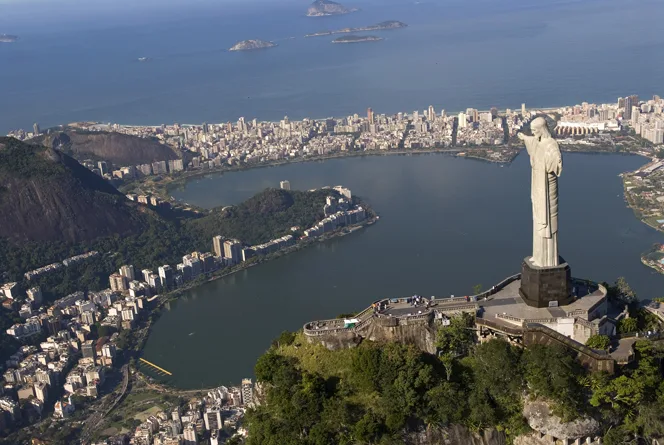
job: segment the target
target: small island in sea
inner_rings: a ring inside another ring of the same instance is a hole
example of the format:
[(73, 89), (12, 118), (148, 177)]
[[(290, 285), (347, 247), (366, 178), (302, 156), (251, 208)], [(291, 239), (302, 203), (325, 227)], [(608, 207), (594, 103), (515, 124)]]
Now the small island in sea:
[(381, 30), (387, 30), (404, 28), (409, 25), (399, 21), (385, 21), (375, 25), (365, 26), (367, 27), (351, 28), (345, 28), (337, 30), (329, 31), (324, 31), (305, 35), (305, 37), (311, 37), (326, 36), (336, 34), (340, 34), (362, 32), (367, 32)]
[(384, 39), (377, 36), (368, 35), (366, 36), (351, 35), (347, 36), (338, 37), (331, 42), (337, 44), (352, 43), (369, 42), (380, 41)]
[(339, 3), (329, 0), (315, 0), (309, 8), (307, 12), (307, 16), (312, 17), (316, 17), (347, 14), (353, 12), (355, 12), (359, 9), (353, 8), (349, 9)]
[(13, 43), (17, 41), (18, 40), (18, 36), (14, 35), (4, 34), (0, 34), (0, 43)]
[(255, 40), (245, 40), (240, 42), (239, 42), (229, 49), (229, 51), (245, 51), (259, 49), (269, 48), (278, 46), (273, 42), (269, 41)]

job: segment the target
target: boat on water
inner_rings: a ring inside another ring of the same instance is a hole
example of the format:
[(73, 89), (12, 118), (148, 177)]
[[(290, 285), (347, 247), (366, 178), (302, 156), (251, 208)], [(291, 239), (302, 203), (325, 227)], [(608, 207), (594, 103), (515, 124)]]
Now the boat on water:
[(190, 333), (187, 335), (192, 336), (196, 333), (194, 332)]
[(149, 58), (147, 57), (139, 57), (137, 60), (140, 62), (145, 62), (149, 60)]

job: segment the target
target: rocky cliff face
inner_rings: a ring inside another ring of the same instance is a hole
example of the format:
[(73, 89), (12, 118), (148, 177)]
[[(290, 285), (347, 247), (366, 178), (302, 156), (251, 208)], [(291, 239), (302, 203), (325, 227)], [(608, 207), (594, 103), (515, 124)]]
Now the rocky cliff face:
[(72, 158), (52, 149), (23, 143), (11, 138), (0, 138), (0, 237), (7, 238), (13, 242), (38, 241), (52, 241), (79, 242), (113, 234), (137, 233), (143, 225), (144, 218), (139, 207), (130, 202), (111, 185), (103, 179), (82, 166)]
[(178, 155), (173, 149), (157, 140), (116, 133), (81, 133), (74, 131), (66, 131), (48, 135), (40, 142), (47, 146), (59, 149), (79, 160), (88, 159), (109, 161), (116, 166), (125, 166), (149, 163), (157, 161), (178, 159)]
[(549, 404), (543, 401), (527, 399), (524, 402), (523, 415), (527, 420), (530, 427), (534, 430), (542, 434), (559, 439), (584, 439), (588, 437), (593, 438), (601, 433), (600, 423), (592, 418), (588, 417), (580, 418), (572, 422), (562, 422), (561, 418), (552, 414)]
[(360, 332), (361, 336), (372, 341), (381, 342), (398, 342), (406, 344), (412, 344), (421, 350), (431, 354), (435, 353), (436, 331), (435, 327), (430, 326), (428, 322), (424, 322), (410, 325), (401, 323), (397, 324), (395, 318), (384, 318), (380, 319), (374, 319), (373, 322), (368, 324), (367, 329)]
[(406, 434), (403, 439), (405, 445), (507, 445), (505, 434), (494, 429), (488, 429), (475, 433), (460, 425), (454, 425), (445, 428), (431, 427)]

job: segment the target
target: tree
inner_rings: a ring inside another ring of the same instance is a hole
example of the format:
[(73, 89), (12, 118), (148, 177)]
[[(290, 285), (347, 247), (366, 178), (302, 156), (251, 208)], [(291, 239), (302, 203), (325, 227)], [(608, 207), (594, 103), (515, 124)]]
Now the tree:
[(553, 412), (565, 421), (571, 421), (579, 415), (583, 404), (582, 389), (578, 382), (580, 377), (585, 374), (584, 370), (576, 359), (562, 346), (532, 345), (525, 350), (522, 359), (524, 374), (530, 396), (541, 397), (555, 402)]
[(467, 395), (463, 387), (454, 382), (443, 382), (428, 391), (426, 395), (427, 407), (427, 419), (429, 423), (448, 425), (456, 423), (461, 423), (467, 415)]
[(384, 425), (372, 411), (368, 412), (355, 424), (353, 432), (355, 437), (363, 443), (375, 443), (380, 437), (384, 430)]
[(461, 355), (467, 353), (470, 348), (474, 343), (475, 337), (472, 328), (474, 321), (472, 316), (466, 313), (462, 313), (461, 315), (451, 318), (449, 326), (443, 326), (438, 331), (436, 347), (443, 352), (450, 352), (457, 355)]
[(481, 293), (482, 292), (482, 288), (483, 286), (481, 284), (477, 284), (473, 286), (473, 295), (477, 295)]
[(296, 336), (295, 333), (287, 331), (283, 331), (276, 340), (273, 341), (272, 345), (278, 348), (281, 347), (290, 346), (294, 341)]
[(449, 325), (441, 327), (438, 331), (437, 341), (436, 345), (438, 349), (438, 356), (445, 369), (447, 381), (451, 381), (455, 360), (460, 356), (465, 355), (474, 343), (474, 332), (470, 329), (473, 324), (473, 317), (463, 312), (460, 316), (456, 316), (451, 319)]
[(608, 350), (610, 346), (611, 342), (610, 338), (605, 335), (592, 335), (586, 342), (586, 346), (594, 349), (603, 350)]
[(464, 360), (464, 364), (469, 365), (472, 371), (472, 383), (469, 404), (472, 409), (468, 419), (475, 427), (494, 426), (504, 427), (509, 424), (516, 430), (525, 426), (521, 415), (522, 407), (521, 397), (524, 387), (524, 381), (520, 361), (521, 350), (502, 340), (495, 339), (479, 345), (475, 350), (473, 355)]
[(629, 305), (633, 303), (637, 300), (636, 294), (631, 288), (624, 277), (619, 277), (615, 284), (615, 298), (620, 302), (626, 305)]
[(638, 328), (638, 322), (636, 318), (624, 318), (619, 321), (617, 327), (617, 332), (621, 334), (637, 332)]
[(268, 352), (259, 358), (255, 366), (255, 374), (258, 381), (289, 388), (298, 382), (301, 377), (301, 373), (296, 367), (292, 359), (278, 354), (274, 352)]

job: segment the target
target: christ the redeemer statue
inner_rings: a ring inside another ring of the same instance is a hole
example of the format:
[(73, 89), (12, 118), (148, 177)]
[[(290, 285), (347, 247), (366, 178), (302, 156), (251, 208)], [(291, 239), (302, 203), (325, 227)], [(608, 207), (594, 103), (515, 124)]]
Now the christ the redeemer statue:
[(533, 248), (532, 261), (535, 266), (544, 267), (559, 266), (558, 243), (558, 178), (562, 171), (562, 156), (557, 142), (551, 137), (545, 118), (539, 117), (532, 121), (530, 125), (533, 136), (528, 136), (518, 132), (517, 136), (526, 143), (525, 144), (530, 157), (532, 182), (531, 195), (533, 214)]

